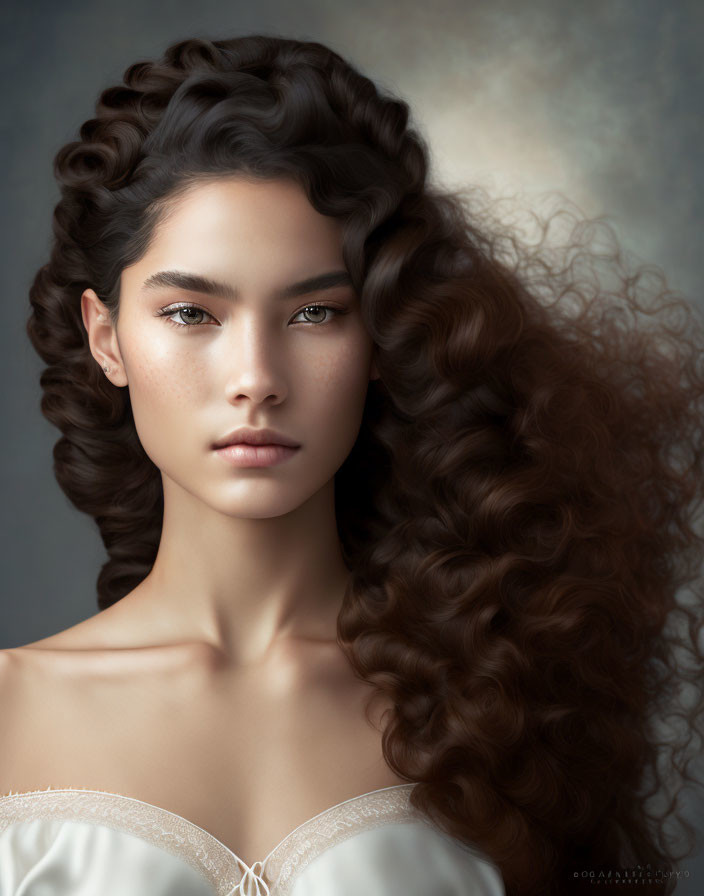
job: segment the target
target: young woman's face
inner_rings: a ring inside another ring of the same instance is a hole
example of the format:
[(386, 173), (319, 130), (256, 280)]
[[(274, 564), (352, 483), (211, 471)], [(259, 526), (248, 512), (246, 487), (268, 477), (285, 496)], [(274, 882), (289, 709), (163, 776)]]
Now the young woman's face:
[[(182, 489), (228, 515), (263, 518), (283, 514), (299, 506), (329, 482), (349, 454), (359, 431), (370, 376), (376, 375), (372, 362), (373, 344), (361, 318), (359, 302), (346, 275), (341, 249), (341, 226), (338, 220), (317, 213), (299, 186), (285, 181), (255, 182), (233, 177), (197, 186), (181, 198), (156, 231), (150, 250), (139, 262), (123, 271), (116, 336), (138, 434), (146, 453), (165, 476)], [(268, 466), (232, 465), (212, 445), (239, 426), (275, 429), (300, 445), (283, 461)], [(316, 291), (286, 289), (307, 280), (338, 272), (338, 285)], [(228, 292), (205, 292), (185, 280), (186, 275), (224, 285)]]

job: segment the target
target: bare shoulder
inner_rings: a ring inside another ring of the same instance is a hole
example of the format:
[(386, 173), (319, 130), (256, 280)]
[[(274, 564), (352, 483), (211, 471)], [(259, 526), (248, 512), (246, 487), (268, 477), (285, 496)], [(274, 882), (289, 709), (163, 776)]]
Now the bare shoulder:
[(19, 744), (25, 734), (33, 731), (41, 718), (52, 716), (58, 709), (57, 698), (60, 694), (62, 683), (71, 680), (72, 676), (63, 673), (79, 670), (81, 652), (60, 647), (49, 638), (31, 644), (0, 650), (0, 724), (0, 756), (6, 757), (12, 744)]
[[(0, 717), (6, 719), (6, 710), (9, 709), (10, 700), (12, 695), (12, 683), (13, 679), (17, 674), (17, 667), (18, 663), (15, 649), (10, 648), (0, 650)], [(0, 735), (5, 726), (0, 726)]]
[(2, 721), (0, 728), (0, 755), (4, 755), (4, 749), (7, 745), (8, 738), (14, 737), (19, 730), (27, 727), (37, 708), (38, 699), (43, 703), (49, 703), (47, 689), (52, 680), (49, 658), (55, 651), (34, 650), (24, 646), (0, 650), (0, 717)]
[(9, 648), (0, 650), (0, 717), (4, 721), (0, 728), (0, 755), (3, 743), (2, 739), (21, 708), (22, 701), (26, 692), (26, 678), (25, 665), (22, 660), (22, 648)]
[(18, 788), (15, 784), (22, 755), (27, 752), (23, 734), (29, 727), (30, 721), (36, 709), (31, 705), (28, 669), (23, 661), (21, 648), (0, 649), (0, 717), (3, 721), (0, 725), (0, 796)]
[[(53, 771), (59, 758), (66, 751), (64, 743), (70, 731), (82, 730), (77, 726), (78, 718), (73, 710), (75, 702), (67, 696), (72, 692), (77, 693), (75, 672), (79, 667), (76, 656), (65, 650), (25, 645), (0, 651), (0, 787), (0, 796), (43, 789), (54, 784)], [(72, 677), (69, 670), (74, 670), (72, 689), (68, 684)]]

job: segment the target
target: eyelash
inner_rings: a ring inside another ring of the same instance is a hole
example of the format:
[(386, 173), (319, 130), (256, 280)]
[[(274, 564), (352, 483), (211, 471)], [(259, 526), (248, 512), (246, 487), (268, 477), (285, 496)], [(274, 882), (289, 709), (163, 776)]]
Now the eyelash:
[[(197, 305), (185, 303), (177, 306), (169, 306), (156, 313), (158, 317), (166, 317), (168, 323), (174, 326), (185, 329), (197, 329), (206, 324), (200, 323), (191, 323), (187, 324), (173, 320), (172, 316), (180, 311), (188, 309), (194, 309), (202, 312), (212, 318), (213, 316), (203, 308)], [(318, 322), (307, 322), (308, 325), (317, 326), (328, 323), (336, 316), (341, 316), (347, 314), (348, 310), (317, 303), (305, 306), (293, 316), (296, 317), (305, 311), (324, 309), (334, 312), (333, 318)]]

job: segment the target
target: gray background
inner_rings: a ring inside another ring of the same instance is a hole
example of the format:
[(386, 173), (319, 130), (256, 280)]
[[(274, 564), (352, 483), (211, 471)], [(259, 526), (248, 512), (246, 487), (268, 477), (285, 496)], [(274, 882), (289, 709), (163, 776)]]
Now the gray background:
[[(2, 420), (2, 518), (3, 567), (0, 600), (0, 648), (27, 643), (63, 629), (97, 612), (94, 585), (104, 555), (94, 522), (74, 510), (53, 479), (51, 450), (58, 434), (40, 415), (38, 377), (42, 367), (24, 332), (31, 278), (48, 257), (51, 213), (59, 194), (50, 169), (53, 155), (92, 113), (99, 90), (119, 81), (127, 64), (158, 55), (172, 41), (191, 36), (217, 38), (258, 31), (326, 42), (380, 84), (410, 101), (416, 123), (430, 141), (433, 178), (446, 184), (481, 183), (496, 195), (514, 194), (529, 205), (537, 205), (545, 191), (559, 190), (589, 215), (606, 214), (632, 257), (662, 266), (670, 285), (702, 310), (702, 156), (704, 76), (700, 58), (704, 37), (704, 7), (696, 1), (614, 0), (587, 2), (496, 0), (490, 3), (368, 0), (307, 0), (293, 4), (280, 0), (183, 0), (167, 3), (124, 0), (5, 2), (0, 11), (4, 203), (2, 218)], [(703, 891), (704, 862), (697, 860), (680, 865), (691, 876), (677, 888), (685, 896)], [(701, 830), (704, 813), (701, 804), (692, 810)]]

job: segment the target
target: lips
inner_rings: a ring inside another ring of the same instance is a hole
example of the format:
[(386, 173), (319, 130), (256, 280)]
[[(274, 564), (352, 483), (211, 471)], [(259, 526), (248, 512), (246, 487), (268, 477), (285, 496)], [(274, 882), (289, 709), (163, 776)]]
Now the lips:
[(214, 449), (225, 447), (229, 445), (239, 444), (260, 445), (281, 445), (293, 448), (301, 447), (299, 443), (284, 434), (274, 430), (266, 428), (262, 429), (256, 429), (245, 427), (241, 427), (224, 436), (212, 445)]

